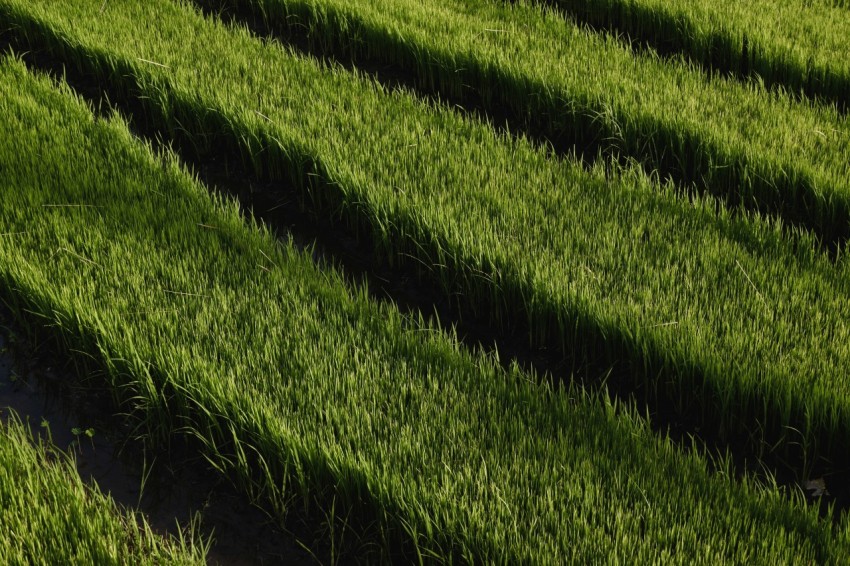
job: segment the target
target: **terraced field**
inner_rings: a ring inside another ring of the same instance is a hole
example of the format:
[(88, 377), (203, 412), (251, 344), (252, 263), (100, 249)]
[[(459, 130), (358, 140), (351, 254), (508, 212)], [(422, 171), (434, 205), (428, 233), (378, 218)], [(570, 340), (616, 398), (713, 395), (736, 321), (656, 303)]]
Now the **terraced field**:
[[(847, 73), (840, 46), (847, 27), (846, 6), (816, 8), (762, 0), (763, 9), (717, 24), (717, 3), (431, 1), (291, 0), (107, 0), (0, 0), (0, 41), (8, 47), (0, 68), (0, 296), (20, 325), (50, 336), (68, 358), (115, 390), (115, 403), (141, 423), (135, 433), (153, 447), (185, 438), (222, 475), (284, 524), (293, 514), (339, 526), (349, 540), (348, 557), (373, 562), (640, 563), (839, 563), (850, 549), (844, 509), (850, 471), (850, 275), (844, 250), (850, 230), (850, 127), (846, 119)], [(774, 29), (795, 20), (793, 49)]]

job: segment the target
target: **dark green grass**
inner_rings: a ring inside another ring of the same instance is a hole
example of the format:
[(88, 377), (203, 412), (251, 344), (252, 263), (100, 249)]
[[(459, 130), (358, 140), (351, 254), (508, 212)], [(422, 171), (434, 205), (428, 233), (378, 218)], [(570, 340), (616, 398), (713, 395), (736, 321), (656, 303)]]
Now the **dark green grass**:
[(722, 1), (710, 0), (538, 0), (539, 4), (560, 9), (569, 17), (597, 28), (617, 34), (664, 54), (681, 54), (707, 69), (754, 79), (786, 91), (831, 103), (846, 111), (850, 97), (850, 16), (845, 2), (795, 0)]
[[(0, 562), (9, 565), (40, 564), (205, 564), (206, 548), (195, 540), (193, 532), (180, 539), (167, 539), (153, 533), (143, 516), (118, 507), (110, 497), (100, 492), (97, 486), (85, 485), (78, 474), (71, 456), (56, 449), (47, 439), (36, 439), (14, 413), (8, 414), (4, 408), (0, 426)], [(5, 72), (2, 81), (10, 77)]]
[(606, 172), (600, 164), (590, 171), (517, 140), (495, 135), (492, 128), (401, 92), (389, 92), (353, 74), (322, 66), (197, 14), (182, 3), (112, 4), (108, 22), (90, 2), (67, 3), (59, 10), (3, 0), (0, 9), (17, 34), (140, 100), (157, 126), (192, 141), (201, 155), (214, 148), (237, 154), (261, 177), (288, 180), (300, 189), (305, 206), (342, 219), (372, 236), (377, 254), (394, 262), (410, 255), (423, 266), (422, 273), (498, 324), (527, 323), (532, 344), (552, 344), (578, 358), (617, 365), (651, 396), (726, 440), (743, 438), (752, 453), (772, 451), (802, 478), (813, 469), (843, 470), (850, 436), (850, 390), (845, 377), (850, 366), (847, 261), (841, 252), (832, 263), (805, 234), (789, 236), (779, 223), (733, 214), (710, 199), (681, 200), (671, 185), (660, 185), (636, 167)]
[(309, 256), (240, 217), (236, 203), (215, 199), (185, 172), (171, 155), (157, 156), (131, 136), (121, 119), (99, 120), (67, 90), (28, 74), (22, 63), (6, 58), (0, 64), (0, 205), (3, 237), (0, 241), (0, 290), (19, 319), (50, 327), (66, 347), (100, 363), (110, 384), (147, 419), (152, 440), (188, 433), (205, 445), (203, 454), (246, 491), (283, 513), (291, 501), (326, 500), (353, 523), (359, 517), (379, 533), (377, 549), (400, 537), (407, 542), (405, 560), (472, 561), (488, 563), (641, 562), (693, 563), (798, 561), (834, 562), (848, 553), (847, 529), (823, 520), (796, 495), (731, 480), (725, 463), (712, 475), (704, 458), (653, 435), (636, 413), (572, 386), (553, 390), (517, 370), (505, 371), (492, 359), (468, 353), (446, 334), (370, 301), (364, 289), (349, 289), (335, 271), (317, 268)]
[[(355, 0), (201, 0), (201, 5), (236, 7), (255, 14), (275, 33), (302, 41), (305, 37), (313, 48), (344, 61), (351, 59), (370, 68), (388, 66), (419, 88), (450, 100), (480, 105), (497, 120), (507, 113), (511, 127), (550, 140), (559, 151), (573, 152), (593, 160), (599, 152), (608, 156), (631, 157), (641, 161), (647, 169), (673, 178), (684, 190), (707, 192), (723, 199), (731, 207), (741, 206), (780, 216), (787, 222), (810, 229), (830, 248), (850, 237), (849, 130), (845, 118), (826, 108), (795, 102), (793, 97), (767, 92), (757, 83), (743, 84), (707, 75), (679, 60), (637, 55), (613, 38), (591, 33), (525, 1), (510, 5), (489, 0), (446, 0), (440, 1), (384, 0), (378, 3)], [(825, 28), (822, 33), (844, 43), (842, 33)]]

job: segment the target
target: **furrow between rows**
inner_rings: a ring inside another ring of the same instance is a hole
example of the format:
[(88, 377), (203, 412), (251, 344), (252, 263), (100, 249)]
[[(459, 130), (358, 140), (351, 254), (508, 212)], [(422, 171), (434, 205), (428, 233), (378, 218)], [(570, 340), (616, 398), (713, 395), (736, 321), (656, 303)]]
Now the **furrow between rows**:
[(448, 335), (370, 300), (362, 289), (349, 289), (334, 270), (317, 268), (310, 257), (240, 215), (236, 203), (211, 196), (170, 154), (157, 155), (136, 140), (118, 117), (102, 121), (66, 88), (30, 75), (22, 63), (5, 57), (0, 64), (0, 201), (4, 236), (0, 241), (0, 288), (17, 319), (49, 329), (66, 348), (93, 363), (149, 419), (147, 433), (166, 441), (173, 433), (192, 435), (203, 447), (203, 455), (245, 491), (282, 513), (292, 501), (317, 500), (374, 534), (373, 549), (407, 551), (384, 559), (558, 564), (593, 560), (698, 563), (788, 560), (834, 562), (847, 554), (847, 529), (818, 519), (816, 511), (773, 490), (707, 472), (705, 459), (654, 436), (633, 410), (615, 406), (572, 385), (553, 391), (519, 370), (504, 371), (491, 358), (467, 353)]
[[(244, 161), (260, 178), (289, 180), (302, 194), (301, 206), (342, 221), (371, 239), (375, 255), (418, 266), (423, 279), (502, 329), (521, 324), (533, 346), (554, 346), (576, 359), (617, 366), (649, 397), (728, 443), (744, 441), (749, 452), (784, 458), (803, 477), (816, 468), (840, 475), (847, 457), (848, 394), (844, 378), (848, 365), (846, 260), (829, 261), (805, 235), (790, 241), (777, 226), (754, 218), (732, 217), (709, 199), (683, 203), (670, 186), (660, 186), (637, 170), (587, 171), (577, 164), (558, 159), (523, 142), (495, 135), (491, 128), (440, 107), (424, 104), (403, 92), (390, 92), (339, 69), (329, 69), (197, 14), (180, 4), (156, 2), (115, 12), (109, 25), (98, 29), (96, 15), (86, 33), (62, 23), (62, 15), (49, 11), (5, 11), (17, 23), (12, 33), (119, 88), (145, 106), (150, 120), (174, 136), (188, 136), (200, 155), (214, 150)], [(83, 5), (75, 18), (92, 17)], [(159, 21), (154, 30), (137, 22)]]
[(305, 48), (319, 57), (350, 63), (455, 104), (475, 107), (497, 124), (506, 120), (510, 129), (550, 143), (558, 152), (594, 161), (599, 157), (637, 160), (648, 172), (676, 181), (684, 198), (693, 193), (715, 195), (728, 207), (759, 211), (813, 232), (828, 250), (844, 243), (850, 234), (850, 131), (846, 117), (831, 109), (766, 90), (756, 83), (743, 84), (717, 76), (708, 76), (686, 63), (638, 54), (611, 37), (594, 34), (556, 15), (521, 2), (511, 5), (489, 0), (425, 2), (390, 0), (366, 4), (357, 0), (198, 0), (211, 14), (225, 12), (262, 33)]
[(779, 90), (837, 105), (845, 113), (850, 99), (850, 53), (846, 39), (850, 34), (850, 19), (845, 5), (829, 2), (811, 2), (800, 0), (777, 2), (770, 0), (739, 2), (644, 0), (635, 1), (613, 0), (543, 0), (540, 4), (562, 11), (566, 17), (588, 25), (597, 30), (622, 36), (625, 40), (665, 56), (680, 55), (708, 70), (756, 81)]

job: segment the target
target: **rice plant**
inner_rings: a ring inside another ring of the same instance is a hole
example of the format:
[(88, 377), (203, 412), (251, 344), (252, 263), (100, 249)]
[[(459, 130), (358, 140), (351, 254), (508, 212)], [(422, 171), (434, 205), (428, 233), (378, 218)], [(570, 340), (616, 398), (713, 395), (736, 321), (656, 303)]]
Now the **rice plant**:
[[(729, 441), (747, 437), (753, 451), (769, 447), (802, 477), (809, 469), (802, 463), (821, 462), (831, 471), (845, 468), (849, 434), (847, 265), (840, 247), (833, 258), (824, 254), (809, 233), (787, 229), (780, 220), (737, 213), (708, 197), (681, 198), (678, 188), (634, 164), (621, 169), (598, 162), (589, 170), (571, 159), (559, 159), (522, 139), (499, 135), (488, 125), (402, 91), (388, 91), (361, 75), (321, 64), (200, 14), (186, 3), (158, 0), (140, 4), (110, 5), (109, 20), (102, 18), (94, 3), (77, 0), (59, 9), (47, 3), (2, 0), (0, 12), (14, 34), (115, 87), (147, 109), (144, 118), (173, 136), (192, 139), (197, 151), (238, 156), (261, 177), (292, 182), (311, 206), (371, 236), (377, 255), (396, 262), (412, 255), (430, 282), (458, 296), (498, 324), (526, 323), (531, 344), (555, 344), (577, 358), (624, 365), (633, 382)], [(740, 95), (758, 120), (741, 122), (756, 132), (784, 115), (774, 104), (786, 105), (795, 117), (827, 117), (828, 111), (735, 90), (724, 102), (734, 106)], [(832, 161), (844, 154), (840, 147), (822, 154)]]
[(624, 35), (630, 40), (644, 44), (661, 53), (682, 55), (709, 69), (757, 80), (784, 90), (836, 104), (845, 112), (850, 101), (850, 54), (846, 39), (850, 34), (850, 20), (845, 2), (828, 0), (808, 1), (804, 0), (784, 1), (761, 0), (754, 2), (679, 1), (643, 0), (632, 2), (617, 0), (596, 1), (580, 0), (537, 0), (541, 4), (562, 10), (569, 16), (593, 26)]
[(143, 516), (120, 507), (96, 486), (85, 484), (78, 474), (72, 456), (59, 450), (46, 439), (35, 437), (15, 413), (4, 410), (0, 422), (0, 562), (11, 565), (32, 564), (205, 564), (206, 547), (191, 531), (181, 538), (167, 538), (154, 533)]
[[(785, 222), (811, 229), (828, 248), (850, 237), (850, 208), (848, 204), (848, 130), (845, 113), (792, 96), (793, 82), (784, 90), (766, 92), (760, 67), (755, 80), (745, 83), (704, 73), (691, 62), (637, 53), (614, 36), (596, 33), (528, 2), (384, 0), (366, 3), (359, 0), (196, 0), (199, 5), (234, 8), (251, 13), (275, 34), (306, 41), (326, 56), (343, 61), (352, 60), (379, 67), (389, 65), (412, 80), (418, 88), (446, 99), (479, 105), (495, 117), (508, 113), (511, 128), (545, 138), (562, 151), (593, 159), (599, 154), (614, 158), (635, 158), (648, 170), (677, 181), (684, 193), (695, 190), (721, 197), (728, 205), (780, 216)], [(808, 49), (846, 69), (826, 75), (840, 77), (833, 89), (846, 95), (849, 57), (842, 57), (848, 20), (822, 14), (817, 8), (804, 9), (796, 2), (769, 10), (753, 10), (749, 3), (718, 3), (715, 12), (747, 12), (759, 19), (781, 14), (782, 26), (773, 28), (772, 39), (792, 20), (808, 42), (789, 32), (784, 40), (802, 50)], [(651, 10), (644, 16), (632, 14), (639, 29), (668, 29), (665, 10)], [(605, 17), (607, 4), (595, 2), (588, 10)], [(732, 17), (730, 26), (745, 26), (749, 19)], [(681, 31), (696, 42), (703, 36)], [(748, 30), (764, 29), (753, 23)], [(718, 49), (705, 47), (713, 55)], [(748, 53), (762, 53), (754, 47)]]
[(709, 473), (707, 458), (654, 435), (637, 412), (570, 384), (554, 390), (516, 368), (505, 370), (491, 357), (467, 351), (450, 335), (370, 299), (364, 289), (345, 285), (341, 275), (241, 216), (236, 203), (210, 195), (169, 153), (159, 155), (133, 137), (119, 116), (101, 120), (65, 87), (31, 75), (17, 59), (0, 61), (0, 204), (3, 232), (15, 236), (0, 239), (0, 291), (21, 322), (47, 327), (68, 349), (98, 360), (112, 386), (148, 417), (150, 441), (164, 441), (175, 433), (195, 435), (204, 456), (250, 495), (283, 513), (290, 504), (314, 498), (329, 502), (379, 533), (375, 546), (404, 553), (382, 555), (397, 560), (559, 564), (569, 561), (712, 563), (838, 562), (848, 551), (847, 527), (821, 518), (796, 492), (787, 497), (771, 486), (731, 478), (729, 463), (716, 462), (719, 473)]

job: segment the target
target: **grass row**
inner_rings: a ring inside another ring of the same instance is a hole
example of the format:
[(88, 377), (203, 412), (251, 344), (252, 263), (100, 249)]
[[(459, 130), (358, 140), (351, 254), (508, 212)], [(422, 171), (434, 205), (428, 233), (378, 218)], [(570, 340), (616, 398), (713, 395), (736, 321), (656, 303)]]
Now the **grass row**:
[[(691, 65), (667, 59), (639, 56), (612, 36), (600, 36), (527, 2), (388, 0), (376, 3), (357, 0), (200, 0), (201, 5), (235, 7), (258, 14), (269, 28), (298, 39), (306, 35), (314, 47), (339, 58), (390, 64), (412, 75), (417, 86), (451, 99), (470, 99), (496, 115), (508, 112), (516, 128), (542, 134), (558, 147), (573, 146), (593, 159), (598, 152), (631, 157), (683, 184), (720, 196), (729, 203), (782, 216), (786, 221), (810, 228), (829, 246), (850, 237), (850, 126), (834, 109), (794, 102), (792, 97), (769, 93), (759, 86), (707, 76)], [(835, 41), (844, 42), (845, 35), (835, 30)]]
[(646, 0), (542, 0), (541, 4), (558, 8), (579, 21), (626, 36), (633, 40), (647, 44), (662, 53), (681, 53), (704, 67), (741, 76), (754, 76), (768, 84), (836, 104), (845, 111), (850, 101), (850, 48), (847, 43), (850, 32), (847, 4), (824, 1), (813, 2), (804, 0), (779, 1), (771, 0), (720, 2), (713, 0), (684, 1)]
[(4, 236), (0, 241), (0, 286), (5, 300), (22, 322), (50, 326), (66, 347), (99, 364), (113, 387), (145, 414), (154, 440), (179, 432), (192, 435), (205, 446), (204, 455), (251, 494), (274, 504), (281, 513), (295, 501), (317, 498), (378, 531), (379, 548), (387, 549), (398, 535), (407, 542), (408, 559), (496, 563), (639, 562), (695, 563), (800, 561), (835, 562), (849, 551), (848, 528), (818, 518), (816, 508), (747, 481), (735, 482), (725, 473), (708, 474), (706, 459), (655, 436), (635, 413), (572, 386), (554, 391), (515, 369), (505, 371), (492, 358), (469, 354), (446, 334), (371, 301), (363, 288), (349, 289), (335, 271), (317, 268), (309, 256), (242, 218), (235, 203), (212, 197), (169, 154), (158, 156), (132, 137), (122, 119), (100, 120), (66, 88), (29, 74), (21, 62), (5, 57), (0, 65), (0, 206)]
[(10, 565), (31, 564), (205, 564), (205, 549), (190, 537), (179, 540), (163, 538), (153, 533), (143, 517), (118, 507), (113, 500), (99, 491), (97, 487), (85, 485), (77, 472), (71, 456), (56, 449), (48, 440), (36, 439), (15, 414), (11, 413), (0, 419), (0, 562)]
[(598, 165), (590, 171), (519, 141), (496, 136), (491, 128), (440, 107), (425, 104), (404, 92), (390, 92), (353, 74), (331, 69), (203, 17), (184, 4), (164, 1), (112, 5), (109, 20), (101, 17), (93, 2), (68, 2), (60, 10), (49, 3), (2, 0), (0, 14), (17, 36), (120, 88), (146, 106), (150, 120), (171, 135), (190, 139), (200, 154), (239, 154), (259, 176), (292, 182), (304, 196), (301, 205), (342, 219), (373, 237), (376, 254), (396, 262), (412, 256), (428, 278), (496, 324), (527, 326), (532, 344), (553, 344), (579, 358), (618, 366), (653, 398), (729, 442), (745, 442), (757, 452), (770, 447), (802, 477), (814, 469), (843, 470), (850, 436), (850, 389), (845, 378), (850, 362), (848, 265), (844, 254), (831, 263), (804, 234), (787, 239), (778, 223), (733, 216), (710, 199), (681, 200), (673, 187), (656, 183), (635, 167), (614, 174)]

